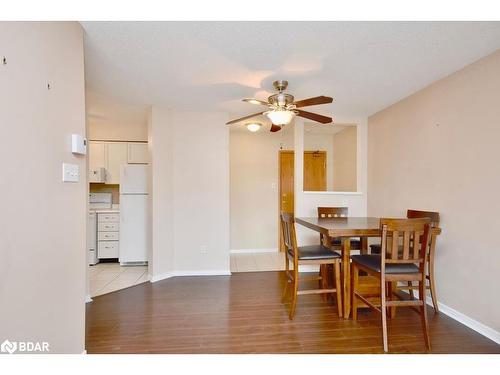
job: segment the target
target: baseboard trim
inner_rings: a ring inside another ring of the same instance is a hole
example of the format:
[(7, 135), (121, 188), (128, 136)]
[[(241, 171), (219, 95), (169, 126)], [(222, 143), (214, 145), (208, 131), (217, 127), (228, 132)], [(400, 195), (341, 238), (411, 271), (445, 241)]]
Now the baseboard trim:
[(233, 254), (254, 253), (277, 253), (279, 252), (277, 248), (260, 248), (258, 249), (234, 249), (230, 250), (230, 253)]
[(299, 265), (299, 273), (306, 272), (319, 272), (319, 265)]
[[(438, 307), (440, 312), (446, 315), (473, 330), (493, 341), (498, 344), (500, 344), (500, 333), (492, 328), (460, 312), (438, 301)], [(427, 305), (433, 306), (432, 300), (430, 296), (426, 296), (426, 301)], [(416, 298), (419, 296), (418, 291), (414, 291)]]
[(86, 295), (85, 299), (85, 303), (89, 303), (93, 301), (90, 295)]
[[(492, 328), (483, 324), (476, 320), (446, 305), (442, 303), (438, 302), (439, 311), (470, 328), (500, 345), (500, 333)], [(427, 298), (427, 304), (432, 305), (432, 300), (429, 298)]]
[(186, 270), (188, 271), (175, 271), (154, 276), (151, 277), (150, 280), (152, 283), (174, 277), (193, 276), (230, 276), (231, 272), (228, 270), (208, 270), (192, 271)]

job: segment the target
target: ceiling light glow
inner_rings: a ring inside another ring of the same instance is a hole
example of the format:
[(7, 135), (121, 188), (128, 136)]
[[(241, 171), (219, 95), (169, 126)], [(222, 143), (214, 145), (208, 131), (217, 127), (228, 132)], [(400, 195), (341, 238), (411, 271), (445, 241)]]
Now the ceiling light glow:
[(259, 131), (262, 125), (259, 123), (250, 123), (246, 124), (247, 129), (251, 132), (255, 132)]

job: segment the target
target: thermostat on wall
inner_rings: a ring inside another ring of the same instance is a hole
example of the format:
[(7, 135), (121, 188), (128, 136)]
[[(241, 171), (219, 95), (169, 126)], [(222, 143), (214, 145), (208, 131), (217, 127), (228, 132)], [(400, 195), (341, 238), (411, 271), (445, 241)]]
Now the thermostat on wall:
[(77, 134), (72, 134), (72, 152), (73, 154), (86, 155), (87, 144), (87, 140), (81, 136)]

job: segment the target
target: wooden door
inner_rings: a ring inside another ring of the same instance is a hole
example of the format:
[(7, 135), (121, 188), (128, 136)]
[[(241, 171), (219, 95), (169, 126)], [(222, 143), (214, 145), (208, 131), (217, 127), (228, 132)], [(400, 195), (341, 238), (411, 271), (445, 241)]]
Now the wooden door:
[(326, 151), (304, 151), (304, 164), (303, 183), (303, 187), (304, 191), (327, 191), (326, 170)]
[[(282, 211), (288, 212), (294, 214), (294, 151), (279, 151), (279, 208), (278, 212), (280, 216)], [(280, 219), (278, 216), (280, 247), (281, 251), (283, 251), (283, 241), (281, 229)]]

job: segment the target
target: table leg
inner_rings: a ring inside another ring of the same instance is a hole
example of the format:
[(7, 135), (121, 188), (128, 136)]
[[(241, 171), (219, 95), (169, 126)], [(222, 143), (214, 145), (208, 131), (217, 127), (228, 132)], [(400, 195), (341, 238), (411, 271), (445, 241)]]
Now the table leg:
[(350, 299), (351, 295), (350, 286), (350, 243), (351, 239), (348, 237), (342, 237), (342, 247), (341, 251), (342, 259), (342, 273), (343, 295), (343, 304), (344, 312), (343, 317), (348, 320), (350, 313)]
[(368, 237), (360, 237), (361, 243), (361, 248), (360, 253), (363, 254), (368, 254)]

